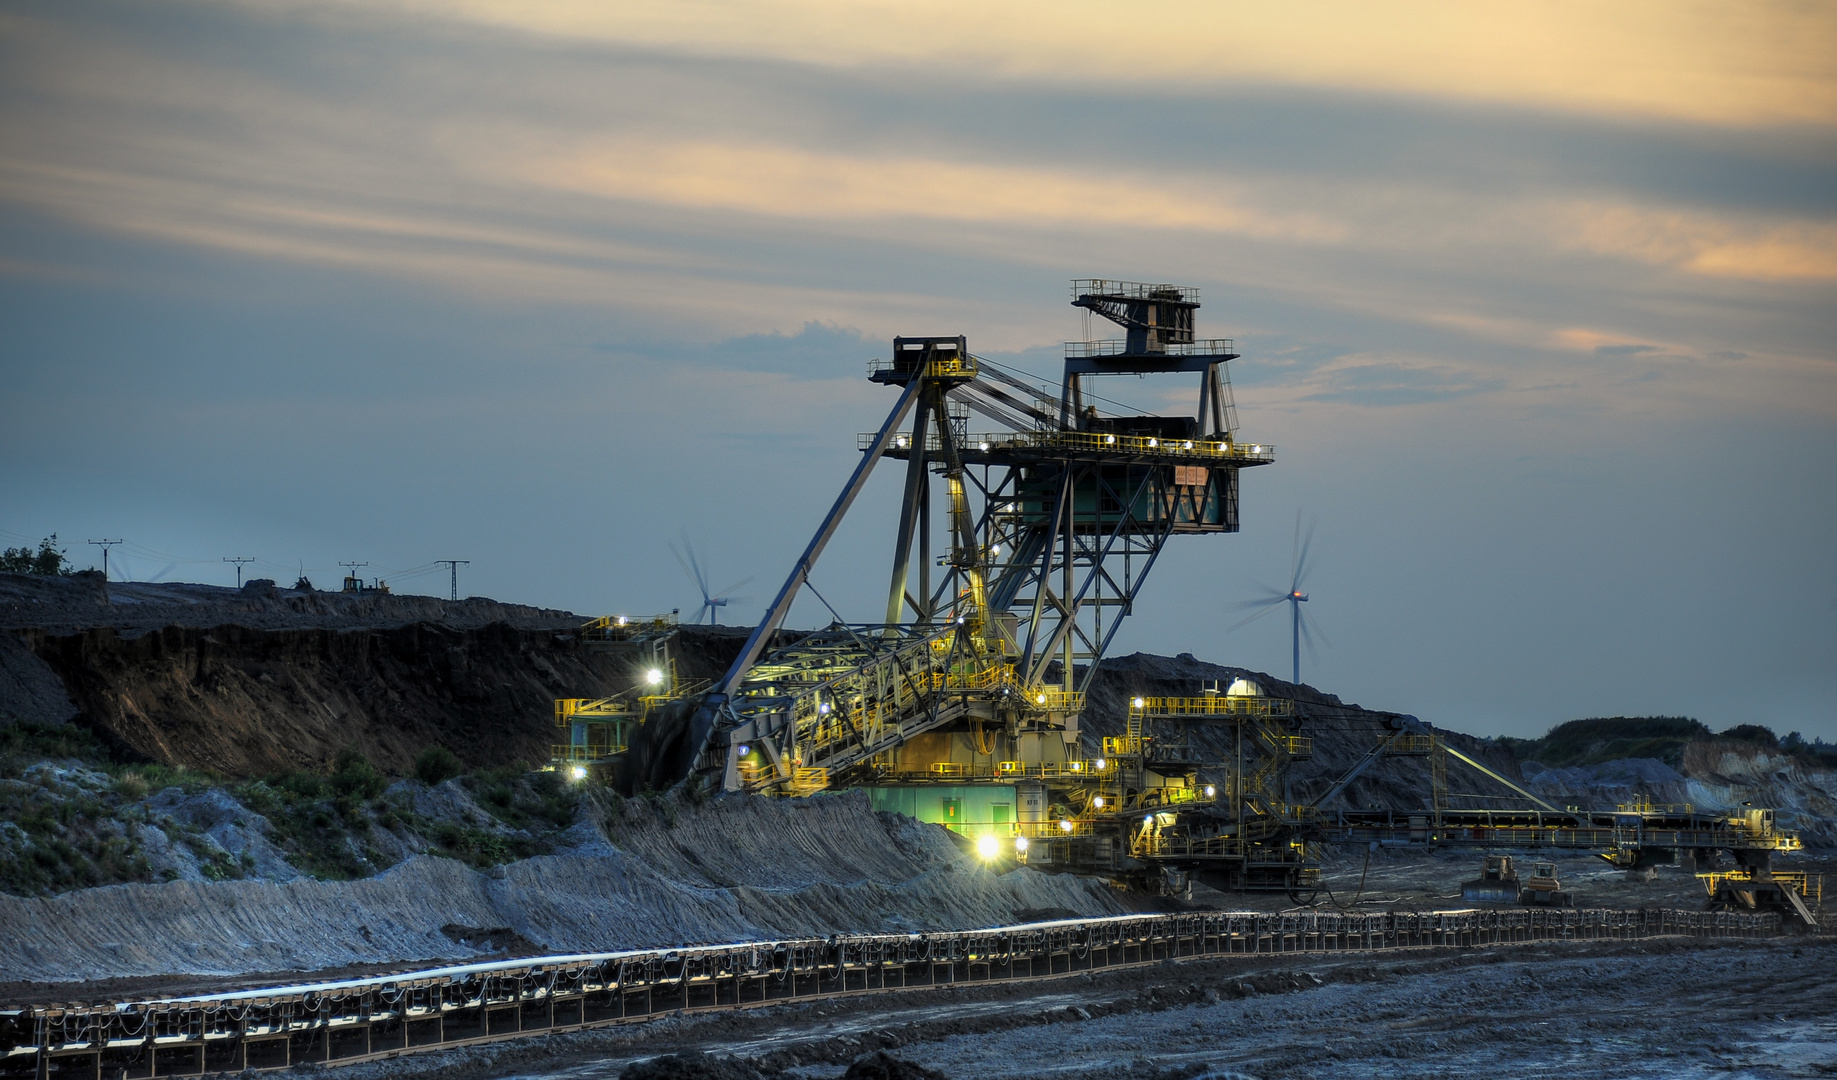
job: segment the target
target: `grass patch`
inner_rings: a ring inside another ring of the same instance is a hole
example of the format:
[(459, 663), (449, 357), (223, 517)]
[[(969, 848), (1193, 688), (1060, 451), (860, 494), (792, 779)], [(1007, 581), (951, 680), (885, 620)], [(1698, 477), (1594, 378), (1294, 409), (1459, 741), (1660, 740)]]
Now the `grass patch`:
[(46, 760), (74, 760), (96, 767), (104, 767), (112, 762), (109, 747), (88, 728), (73, 723), (51, 724), (21, 720), (0, 726), (0, 776), (17, 779), (27, 768)]
[(137, 825), (122, 813), (124, 800), (114, 793), (60, 792), (47, 785), (11, 782), (0, 789), (0, 890), (17, 895), (49, 895), (77, 888), (153, 879), (149, 863), (139, 849)]
[(512, 768), (479, 771), (463, 781), (479, 805), (494, 817), (511, 828), (526, 830), (564, 829), (572, 825), (577, 814), (580, 790), (563, 779), (560, 773), (548, 770), (528, 772)]

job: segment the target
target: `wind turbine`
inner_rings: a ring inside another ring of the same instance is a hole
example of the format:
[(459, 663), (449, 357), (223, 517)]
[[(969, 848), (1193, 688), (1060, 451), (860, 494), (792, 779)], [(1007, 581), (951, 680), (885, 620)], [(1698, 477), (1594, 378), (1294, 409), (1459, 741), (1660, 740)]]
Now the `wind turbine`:
[(751, 581), (751, 577), (745, 578), (719, 591), (721, 595), (716, 595), (710, 590), (707, 578), (685, 531), (682, 535), (683, 550), (679, 550), (674, 544), (670, 546), (678, 561), (694, 581), (702, 595), (702, 603), (696, 619), (698, 625), (705, 616), (710, 625), (718, 625), (718, 609), (727, 606), (732, 597), (732, 591)]
[(1300, 685), (1299, 661), (1302, 641), (1306, 640), (1311, 655), (1317, 655), (1312, 636), (1318, 633), (1323, 642), (1330, 644), (1324, 632), (1299, 606), (1310, 599), (1302, 587), (1308, 571), (1308, 558), (1313, 532), (1311, 523), (1304, 538), (1301, 527), (1301, 518), (1298, 511), (1291, 565), (1291, 582), (1286, 592), (1270, 592), (1264, 596), (1232, 605), (1240, 609), (1256, 609), (1253, 613), (1227, 629), (1228, 634), (1249, 624), (1277, 609), (1279, 605), (1287, 603), (1291, 610), (1292, 662), (1292, 683)]

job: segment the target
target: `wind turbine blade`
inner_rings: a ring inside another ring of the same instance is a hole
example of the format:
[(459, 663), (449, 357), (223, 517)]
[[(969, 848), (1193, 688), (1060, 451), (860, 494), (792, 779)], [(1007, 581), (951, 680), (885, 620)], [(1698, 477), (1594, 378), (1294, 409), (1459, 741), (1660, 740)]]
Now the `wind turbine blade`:
[(685, 531), (682, 537), (683, 544), (687, 554), (686, 561), (683, 552), (678, 550), (674, 544), (670, 545), (672, 551), (697, 587), (703, 598), (704, 606), (711, 596), (702, 570)]
[(1289, 598), (1284, 594), (1276, 594), (1271, 596), (1250, 600), (1232, 602), (1224, 606), (1230, 609), (1241, 610), (1266, 607), (1283, 603)]
[(1298, 509), (1297, 513), (1291, 555), (1291, 580), (1290, 591), (1294, 592), (1298, 588), (1300, 561), (1301, 514)]
[(698, 559), (685, 530), (682, 540), (698, 586), (705, 598), (710, 595), (706, 574)]
[(1321, 643), (1330, 647), (1331, 643), (1324, 631), (1316, 621), (1303, 612), (1299, 621), (1299, 626), (1303, 642), (1307, 645), (1311, 659), (1318, 659), (1319, 652), (1314, 639), (1315, 635), (1319, 636)]
[(741, 587), (749, 583), (755, 578), (748, 576), (720, 590), (717, 596), (726, 597), (736, 589)]
[(1259, 611), (1239, 621), (1226, 629), (1224, 634), (1228, 635), (1252, 623), (1273, 611), (1277, 610), (1280, 600), (1265, 606)]
[(1310, 520), (1305, 534), (1300, 541), (1292, 588), (1298, 590), (1308, 574), (1308, 559), (1314, 532), (1314, 523)]
[(681, 550), (677, 547), (675, 543), (669, 543), (668, 546), (674, 556), (684, 570), (686, 574), (690, 576), (693, 582), (695, 579), (695, 574), (691, 567), (690, 563), (685, 559)]

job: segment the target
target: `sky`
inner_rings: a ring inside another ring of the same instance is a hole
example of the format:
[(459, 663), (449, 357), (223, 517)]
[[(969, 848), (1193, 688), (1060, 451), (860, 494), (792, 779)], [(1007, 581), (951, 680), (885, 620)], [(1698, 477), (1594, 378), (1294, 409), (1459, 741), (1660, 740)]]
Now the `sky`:
[[(1345, 699), (1481, 734), (1532, 735), (1577, 716), (1678, 715), (1837, 739), (1837, 6), (1812, 3), (1160, 3), (1149, 18), (1110, 3), (338, 0), (11, 0), (0, 17), (0, 545), (30, 544), (54, 531), (81, 566), (111, 537), (116, 576), (233, 584), (238, 556), (249, 574), (335, 585), (347, 560), (405, 590), (444, 593), (453, 557), (461, 592), (594, 614), (694, 610), (700, 597), (669, 548), (691, 542), (719, 588), (744, 579), (722, 620), (756, 620), (893, 402), (864, 372), (895, 335), (966, 334), (973, 351), (1056, 384), (1061, 342), (1084, 336), (1067, 281), (1092, 275), (1197, 286), (1201, 335), (1231, 337), (1241, 437), (1276, 445), (1276, 464), (1243, 474), (1241, 533), (1172, 542), (1112, 651), (1160, 651), (1285, 674), (1289, 631), (1278, 616), (1240, 627), (1239, 603), (1287, 585), (1298, 525), (1312, 530), (1308, 610), (1323, 635), (1302, 678)], [(876, 475), (812, 578), (823, 599), (852, 620), (879, 618), (895, 529), (898, 471)], [(1191, 386), (1114, 379), (1102, 392), (1146, 409), (1185, 407)], [(789, 623), (827, 623), (821, 600), (804, 597)]]

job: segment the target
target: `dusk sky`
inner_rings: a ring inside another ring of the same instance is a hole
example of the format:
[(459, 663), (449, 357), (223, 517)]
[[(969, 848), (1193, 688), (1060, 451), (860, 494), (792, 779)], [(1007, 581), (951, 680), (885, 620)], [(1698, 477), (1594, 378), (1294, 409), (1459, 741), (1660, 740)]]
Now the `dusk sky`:
[[(1837, 6), (1814, 3), (900, 3), (431, 0), (9, 3), (0, 25), (0, 545), (30, 544), (54, 530), (81, 566), (96, 560), (87, 538), (125, 538), (110, 563), (132, 578), (234, 583), (224, 556), (255, 556), (250, 574), (336, 586), (345, 559), (408, 590), (445, 594), (446, 574), (396, 575), (459, 557), (461, 592), (594, 614), (694, 609), (699, 597), (667, 547), (686, 532), (722, 584), (752, 576), (723, 621), (756, 620), (856, 461), (856, 433), (876, 428), (896, 396), (864, 375), (897, 334), (967, 334), (972, 350), (1057, 384), (1061, 342), (1083, 336), (1067, 280), (1095, 276), (1197, 285), (1201, 335), (1236, 338), (1232, 370), (1243, 438), (1276, 444), (1276, 464), (1243, 474), (1242, 533), (1173, 541), (1114, 651), (1178, 652), (1285, 674), (1287, 621), (1274, 616), (1233, 632), (1237, 602), (1286, 584), (1297, 515), (1315, 527), (1309, 610), (1331, 642), (1302, 661), (1305, 681), (1346, 699), (1480, 734), (1531, 735), (1576, 716), (1683, 715), (1837, 740)], [(883, 610), (900, 473), (879, 473), (812, 581), (847, 617), (871, 622)], [(1194, 389), (1165, 376), (1101, 389), (1143, 409), (1186, 408)], [(808, 597), (789, 625), (829, 621)]]

